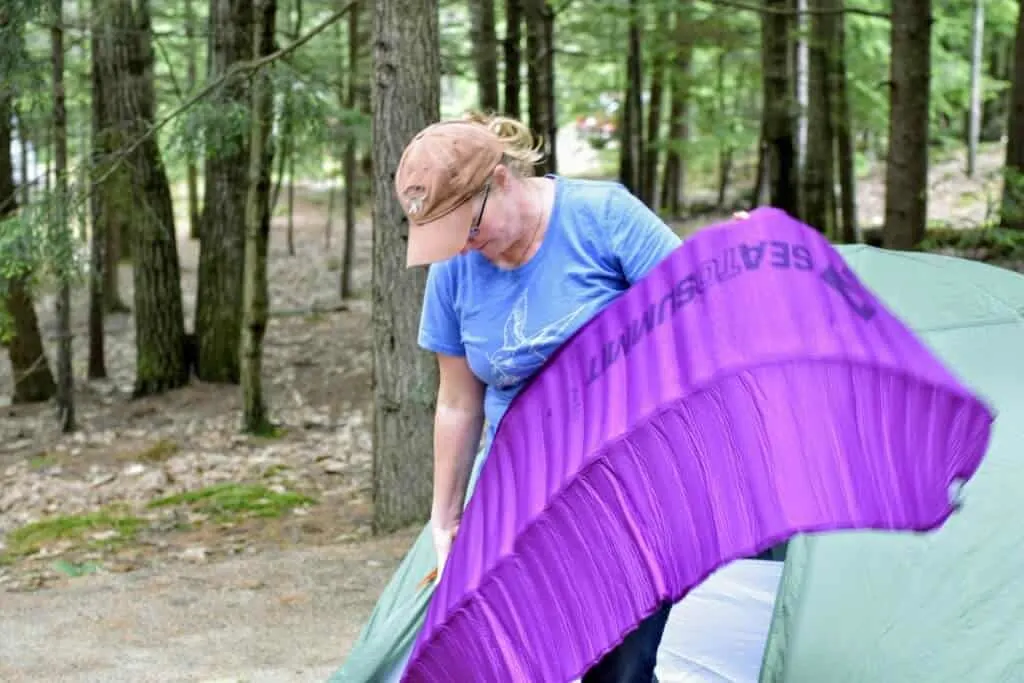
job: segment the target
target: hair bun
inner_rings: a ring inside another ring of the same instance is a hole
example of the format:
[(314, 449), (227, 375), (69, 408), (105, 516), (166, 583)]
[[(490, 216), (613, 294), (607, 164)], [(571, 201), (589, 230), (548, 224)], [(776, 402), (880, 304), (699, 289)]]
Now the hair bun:
[(463, 119), (485, 126), (502, 140), (505, 146), (506, 165), (512, 167), (519, 173), (525, 175), (533, 175), (533, 166), (543, 160), (542, 145), (525, 124), (518, 120), (510, 117), (494, 114), (485, 114), (477, 110), (469, 110), (465, 115)]

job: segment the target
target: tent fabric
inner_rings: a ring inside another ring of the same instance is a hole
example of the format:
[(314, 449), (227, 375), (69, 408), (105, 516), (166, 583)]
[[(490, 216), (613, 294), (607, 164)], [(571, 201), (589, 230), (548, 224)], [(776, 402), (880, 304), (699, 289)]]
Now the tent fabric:
[(977, 474), (961, 490), (962, 509), (939, 530), (922, 535), (857, 532), (800, 536), (791, 541), (766, 648), (760, 683), (836, 683), (889, 682), (907, 683), (1024, 682), (1024, 527), (1020, 523), (1020, 502), (1024, 494), (1024, 276), (1005, 269), (947, 256), (890, 252), (862, 246), (839, 248), (863, 282), (877, 293), (967, 385), (986, 399), (997, 411), (989, 452)]
[(737, 560), (716, 571), (672, 608), (658, 654), (656, 673), (660, 683), (753, 683), (757, 680), (783, 565), (780, 561)]
[(863, 528), (927, 531), (943, 523), (951, 512), (949, 485), (972, 475), (985, 452), (992, 416), (848, 270), (824, 236), (775, 209), (757, 209), (748, 218), (699, 232), (567, 340), (512, 404), (500, 424), (403, 678), (411, 683), (447, 683), (451, 681), (567, 681), (581, 674), (664, 600), (677, 601), (724, 563), (754, 554), (799, 531)]
[[(425, 583), (424, 578), (436, 568), (437, 560), (429, 526), (425, 525), (383, 591), (345, 661), (329, 679), (327, 683), (399, 683), (417, 636), (422, 627), (427, 607), (436, 587), (436, 582)], [(482, 447), (476, 457), (467, 490), (467, 500), (472, 497), (487, 451)]]

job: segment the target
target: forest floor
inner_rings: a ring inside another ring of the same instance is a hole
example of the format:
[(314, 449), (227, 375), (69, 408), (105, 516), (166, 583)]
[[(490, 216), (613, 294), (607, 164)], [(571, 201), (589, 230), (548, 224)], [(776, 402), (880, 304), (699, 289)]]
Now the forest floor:
[[(326, 191), (304, 186), (293, 213), (295, 255), (288, 254), (284, 215), (275, 217), (269, 260), (272, 308), (293, 313), (272, 319), (266, 338), (265, 385), (271, 416), (284, 430), (279, 437), (258, 439), (238, 435), (239, 390), (199, 383), (162, 396), (129, 401), (134, 365), (133, 321), (129, 314), (107, 319), (108, 380), (77, 384), (78, 433), (60, 436), (51, 406), (0, 406), (0, 681), (321, 681), (339, 665), (417, 530), (411, 529), (378, 539), (369, 536), (371, 367), (369, 288), (370, 225), (365, 216), (358, 225), (355, 283), (359, 296), (342, 311), (320, 312), (337, 306), (342, 220), (337, 212), (332, 243), (325, 244)], [(934, 163), (931, 173), (930, 217), (969, 228), (982, 221), (999, 192), (1002, 149), (988, 147), (980, 157), (977, 180), (964, 178), (962, 157)], [(861, 224), (881, 224), (884, 170), (877, 169), (858, 184)], [(180, 250), (183, 289), (190, 328), (195, 299), (197, 246), (182, 235)], [(84, 291), (74, 296), (75, 376), (85, 377), (87, 303)], [(52, 299), (37, 302), (50, 353), (54, 357)], [(131, 303), (131, 268), (123, 267), (120, 276), (125, 301)], [(706, 216), (677, 225), (684, 233), (723, 216)], [(9, 367), (0, 368), (1, 393), (10, 393)]]

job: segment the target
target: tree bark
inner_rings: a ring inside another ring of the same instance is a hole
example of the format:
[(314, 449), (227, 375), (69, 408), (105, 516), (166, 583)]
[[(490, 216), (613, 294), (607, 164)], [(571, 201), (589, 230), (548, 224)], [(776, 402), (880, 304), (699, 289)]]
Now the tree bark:
[[(193, 145), (189, 144), (187, 148), (186, 159), (186, 174), (189, 227), (189, 238), (199, 240), (201, 215), (199, 206), (198, 183), (198, 165)], [(193, 4), (195, 0), (184, 0), (184, 26), (186, 42), (186, 64), (187, 92), (191, 93), (195, 90), (197, 83), (197, 47), (195, 35), (196, 29), (196, 20)]]
[[(340, 271), (340, 298), (347, 300), (353, 295), (354, 259), (356, 231), (356, 207), (358, 200), (356, 185), (358, 181), (358, 172), (356, 160), (356, 150), (355, 131), (346, 130), (343, 153), (345, 229), (343, 247), (344, 249)], [(343, 99), (344, 106), (352, 112), (357, 108), (357, 80), (363, 72), (361, 66), (358, 44), (360, 14), (365, 11), (364, 6), (368, 3), (360, 2), (350, 9), (348, 19), (348, 72)]]
[(619, 182), (639, 198), (643, 199), (644, 144), (642, 114), (642, 76), (643, 72), (640, 42), (639, 7), (637, 0), (629, 0), (629, 17), (627, 29), (627, 43), (625, 85), (619, 125), (620, 138), (619, 171)]
[(57, 403), (58, 421), (62, 433), (71, 433), (76, 428), (72, 355), (71, 302), (69, 264), (63, 262), (65, 254), (69, 256), (73, 253), (73, 242), (69, 217), (67, 127), (64, 82), (64, 23), (63, 0), (50, 0), (51, 18), (52, 115), (53, 131), (55, 146), (55, 172), (57, 191), (54, 205), (51, 210), (56, 213), (50, 219), (51, 245), (58, 245), (58, 290), (56, 300), (56, 314), (58, 341), (58, 370)]
[(499, 107), (498, 82), (497, 40), (495, 29), (495, 9), (494, 0), (470, 0), (469, 7), (471, 19), (470, 37), (473, 63), (478, 91), (478, 105), (481, 111), (488, 113), (497, 111)]
[(506, 115), (518, 119), (521, 115), (520, 99), (521, 83), (522, 8), (523, 0), (506, 0), (506, 30), (503, 48), (504, 52), (505, 79), (504, 84), (504, 111)]
[(669, 13), (655, 6), (652, 36), (658, 39), (651, 47), (651, 58), (649, 99), (646, 128), (643, 200), (651, 207), (655, 209), (660, 205), (659, 188), (659, 146), (661, 142), (663, 107), (667, 60), (664, 35), (665, 29), (670, 23)]
[(842, 219), (839, 237), (843, 243), (856, 243), (858, 239), (854, 137), (852, 123), (847, 72), (846, 31), (845, 15), (839, 14), (835, 18), (837, 37), (835, 48), (836, 54), (833, 73), (836, 83), (836, 108), (835, 114), (837, 146), (837, 161), (841, 199), (841, 215)]
[(538, 164), (537, 173), (557, 173), (557, 122), (555, 108), (554, 52), (553, 33), (554, 14), (548, 0), (522, 0), (527, 31), (529, 124), (533, 132), (543, 143), (544, 159)]
[[(124, 159), (129, 175), (133, 231), (133, 267), (136, 338), (136, 377), (133, 395), (137, 397), (185, 386), (189, 378), (185, 349), (184, 319), (173, 206), (168, 180), (156, 138), (150, 136)], [(105, 75), (114, 91), (112, 114), (129, 139), (138, 140), (153, 125), (155, 117), (154, 60), (148, 0), (106, 0), (112, 30), (104, 34), (104, 51), (110, 55), (111, 72)]]
[(886, 199), (883, 244), (887, 249), (915, 250), (926, 234), (927, 216), (928, 131), (929, 113), (931, 15), (931, 0), (901, 0), (893, 4), (891, 19), (891, 65), (890, 88), (891, 98), (886, 177)]
[[(201, 227), (197, 295), (194, 327), (198, 344), (198, 377), (206, 382), (235, 383), (239, 382), (240, 340), (242, 321), (242, 301), (249, 136), (248, 125), (232, 125), (225, 119), (215, 125), (215, 139), (207, 141), (204, 205)], [(219, 78), (235, 64), (252, 58), (253, 0), (211, 0), (210, 12), (211, 36), (211, 79)], [(213, 101), (223, 112), (249, 113), (248, 82), (241, 76), (235, 76), (225, 83), (212, 95)]]
[[(92, 168), (95, 185), (90, 196), (90, 210), (93, 231), (91, 237), (94, 257), (103, 259), (101, 268), (96, 271), (102, 279), (96, 283), (92, 295), (102, 297), (100, 311), (112, 313), (125, 313), (130, 311), (121, 294), (119, 268), (124, 251), (122, 244), (131, 234), (130, 216), (132, 217), (129, 170), (125, 165), (119, 164), (111, 172), (110, 165), (117, 163), (116, 155), (128, 142), (125, 132), (120, 130), (113, 112), (116, 106), (117, 88), (105, 74), (112, 73), (111, 58), (105, 46), (111, 43), (107, 35), (111, 30), (111, 15), (104, 4), (108, 0), (93, 0), (93, 12), (90, 31), (92, 94), (91, 126)], [(102, 316), (89, 323), (102, 330)]]
[(1014, 52), (1014, 74), (1011, 88), (1004, 176), (1004, 186), (1001, 207), (1001, 227), (1024, 231), (1024, 8), (1019, 13)]
[(684, 150), (689, 137), (688, 113), (689, 105), (689, 85), (693, 52), (693, 40), (690, 34), (689, 21), (692, 0), (679, 3), (674, 11), (673, 28), (675, 51), (673, 67), (669, 69), (670, 95), (669, 127), (668, 134), (669, 144), (666, 156), (661, 194), (663, 207), (674, 217), (680, 216), (685, 198), (686, 167)]
[(428, 518), (432, 495), (432, 436), (438, 378), (436, 360), (417, 346), (419, 311), (426, 280), (425, 269), (405, 269), (407, 223), (400, 205), (394, 195), (393, 179), (401, 153), (414, 134), (440, 117), (440, 68), (438, 0), (378, 0), (373, 4), (374, 86), (373, 110), (374, 222), (372, 293), (375, 378), (374, 387), (374, 461), (373, 469), (374, 529), (383, 533)]
[[(262, 387), (263, 344), (268, 318), (267, 250), (270, 227), (270, 194), (273, 148), (270, 143), (274, 93), (269, 66), (254, 75), (251, 82), (252, 100), (251, 137), (246, 215), (245, 265), (243, 294), (244, 324), (242, 337), (241, 374), (243, 412), (243, 430), (248, 433), (263, 434), (270, 431)], [(257, 0), (256, 12), (257, 20), (253, 22), (253, 43), (256, 47), (254, 58), (273, 53), (276, 12), (276, 0)]]
[(789, 16), (782, 12), (788, 8), (789, 0), (764, 0), (764, 12), (761, 19), (763, 86), (763, 123), (770, 205), (796, 216), (798, 212), (797, 205), (797, 194), (796, 151), (794, 143), (795, 122), (793, 117), (794, 91), (790, 76), (789, 37), (793, 24)]
[(809, 100), (807, 114), (807, 156), (800, 178), (801, 220), (826, 235), (834, 235), (834, 225), (832, 219), (835, 203), (834, 191), (835, 143), (832, 114), (834, 98), (831, 75), (833, 71), (831, 55), (834, 48), (835, 37), (834, 24), (834, 3), (830, 0), (811, 0), (807, 5), (812, 12), (810, 19), (811, 30), (808, 51), (809, 90), (815, 95)]

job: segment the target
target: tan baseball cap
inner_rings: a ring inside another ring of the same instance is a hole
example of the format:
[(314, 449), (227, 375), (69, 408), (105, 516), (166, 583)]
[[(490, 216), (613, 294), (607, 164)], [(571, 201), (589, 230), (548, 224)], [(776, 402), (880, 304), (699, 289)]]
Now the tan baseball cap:
[(434, 123), (417, 134), (405, 149), (399, 162), (395, 179), (396, 193), (409, 222), (407, 250), (407, 267), (423, 265), (452, 258), (465, 247), (473, 219), (473, 197), (482, 190), (487, 179), (503, 157), (504, 145), (499, 137), (484, 125), (462, 120)]

